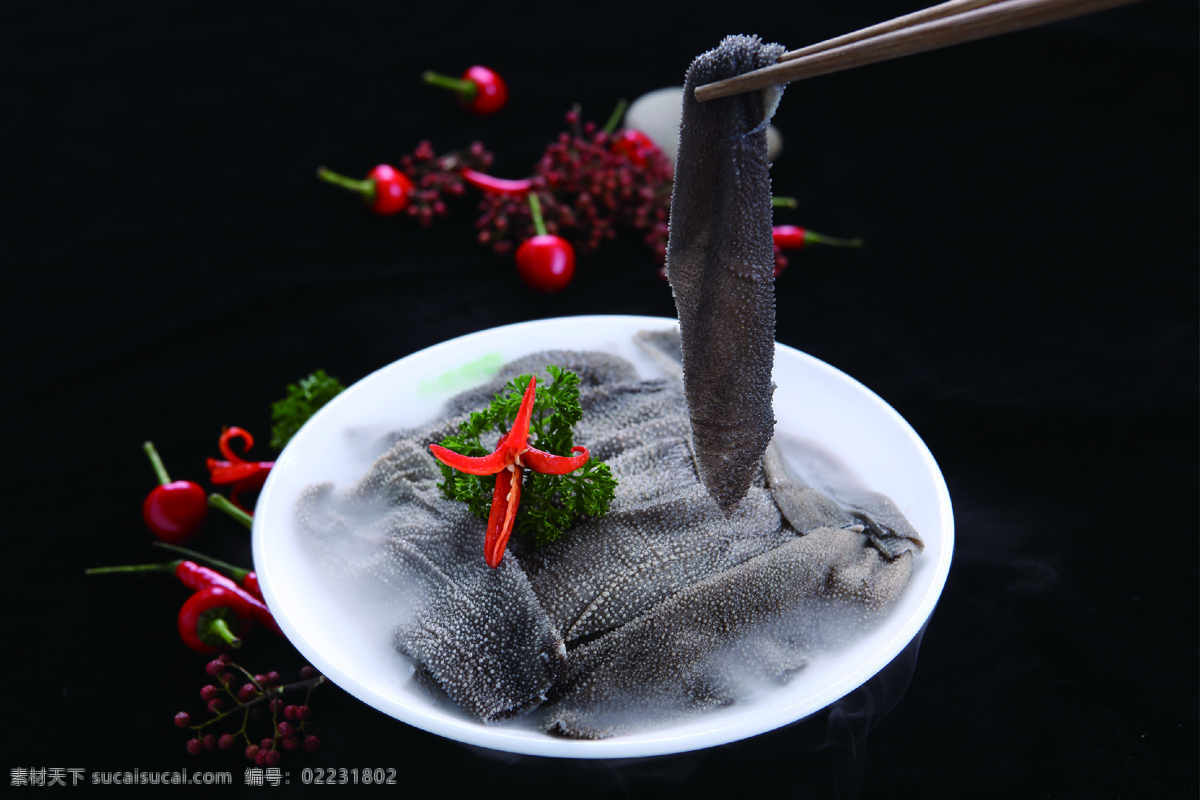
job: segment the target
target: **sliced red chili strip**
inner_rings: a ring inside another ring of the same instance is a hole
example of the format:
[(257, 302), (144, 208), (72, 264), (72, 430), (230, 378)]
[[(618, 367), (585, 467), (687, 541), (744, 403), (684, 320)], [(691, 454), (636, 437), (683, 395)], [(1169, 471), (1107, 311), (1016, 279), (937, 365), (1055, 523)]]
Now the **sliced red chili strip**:
[(498, 473), (485, 538), (485, 560), (489, 567), (496, 568), (502, 560), (506, 545), (513, 529), (520, 496), (522, 471), (519, 466), (511, 470), (505, 469)]
[(211, 482), (220, 485), (236, 483), (261, 476), (263, 481), (273, 465), (273, 462), (242, 462), (223, 467), (214, 465), (219, 465), (223, 462), (215, 462), (210, 459), (209, 465)]
[(224, 429), (220, 437), (218, 446), (222, 454), (233, 463), (240, 463), (246, 460), (232, 451), (231, 441), (235, 439), (241, 439), (243, 443), (242, 452), (246, 453), (253, 447), (254, 441), (253, 436), (245, 430), (235, 426)]
[(470, 457), (459, 454), (439, 445), (430, 444), (433, 455), (448, 466), (465, 473), (478, 475), (497, 474), (485, 537), (485, 560), (490, 567), (495, 568), (501, 563), (507, 542), (513, 530), (522, 487), (523, 468), (527, 467), (541, 473), (563, 475), (580, 468), (589, 460), (589, 453), (585, 447), (572, 447), (573, 456), (557, 456), (528, 446), (529, 430), (536, 397), (536, 375), (530, 379), (514, 422), (509, 431), (500, 437), (494, 452), (484, 457)]
[(524, 464), (537, 472), (545, 474), (562, 475), (572, 472), (582, 467), (589, 459), (589, 453), (585, 447), (576, 446), (572, 448), (572, 452), (580, 454), (575, 456), (558, 456), (530, 447), (521, 457)]
[(495, 474), (505, 468), (508, 451), (505, 447), (500, 447), (492, 453), (482, 457), (470, 457), (462, 455), (436, 444), (431, 444), (430, 448), (436, 458), (451, 467), (465, 473), (477, 475), (486, 475)]
[(509, 434), (505, 438), (505, 449), (514, 454), (518, 454), (526, 450), (529, 433), (529, 429), (536, 393), (536, 377), (532, 377), (523, 396), (521, 404)]
[(461, 174), (466, 182), (490, 194), (509, 195), (517, 195), (524, 194), (530, 191), (532, 184), (529, 179), (513, 180), (498, 178), (465, 168)]

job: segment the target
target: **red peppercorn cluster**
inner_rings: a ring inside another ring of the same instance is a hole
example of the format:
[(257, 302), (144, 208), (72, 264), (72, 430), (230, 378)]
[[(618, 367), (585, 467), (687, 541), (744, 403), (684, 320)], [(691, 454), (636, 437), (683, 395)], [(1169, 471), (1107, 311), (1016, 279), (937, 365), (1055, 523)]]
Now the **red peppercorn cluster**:
[(414, 187), (406, 213), (426, 227), (432, 224), (434, 217), (446, 216), (446, 198), (462, 196), (465, 192), (465, 184), (461, 174), (464, 169), (486, 171), (493, 163), (494, 155), (486, 150), (481, 142), (475, 141), (464, 151), (454, 151), (438, 157), (429, 141), (420, 141), (412, 153), (401, 156), (399, 163), (401, 169), (412, 180)]
[[(623, 226), (638, 231), (660, 265), (658, 274), (664, 281), (674, 166), (648, 136), (638, 130), (616, 127), (625, 109), (624, 100), (603, 129), (591, 122), (581, 124), (578, 103), (565, 117), (573, 132), (564, 132), (546, 147), (530, 178), (504, 179), (486, 174), (494, 159), (478, 140), (466, 150), (438, 157), (428, 141), (421, 141), (412, 154), (401, 156), (399, 172), (383, 164), (395, 181), (404, 180), (403, 203), (385, 207), (371, 203), (384, 188), (397, 191), (390, 183), (385, 187), (375, 172), (359, 182), (320, 168), (318, 177), (364, 195), (375, 213), (390, 214), (404, 210), (424, 226), (447, 214), (446, 198), (462, 196), (468, 183), (484, 192), (475, 226), (477, 240), (501, 256), (516, 252), (519, 275), (530, 287), (543, 291), (559, 291), (566, 286), (574, 272), (575, 252), (590, 253)], [(791, 226), (776, 226), (773, 274), (778, 277), (789, 264), (784, 252), (810, 243), (857, 247), (861, 240), (833, 239)], [(425, 81), (460, 92), (461, 101), (470, 104), (474, 93), (494, 78), (503, 105), (503, 82), (487, 69), (473, 66), (460, 80), (426, 72)], [(797, 241), (789, 231), (799, 231)]]
[[(300, 681), (284, 685), (278, 672), (272, 671), (262, 674), (252, 674), (223, 654), (206, 665), (206, 672), (218, 682), (201, 687), (200, 695), (212, 717), (195, 725), (187, 712), (180, 712), (174, 716), (175, 725), (190, 731), (194, 736), (186, 742), (186, 751), (193, 755), (216, 749), (228, 751), (242, 746), (245, 757), (259, 766), (278, 766), (284, 752), (316, 752), (321, 741), (308, 731), (310, 712), (308, 703), (312, 690), (325, 681), (325, 677), (308, 665), (300, 670)], [(204, 729), (225, 720), (240, 727), (235, 731), (217, 735)], [(269, 720), (271, 735), (254, 741), (249, 730), (253, 721), (260, 727)], [(305, 693), (303, 704), (287, 704), (282, 695), (301, 692)], [(232, 707), (224, 709), (227, 701)]]
[[(547, 146), (530, 179), (531, 189), (538, 195), (547, 232), (569, 238), (582, 254), (595, 250), (603, 240), (615, 237), (617, 227), (629, 227), (639, 232), (660, 262), (665, 261), (673, 170), (670, 161), (656, 148), (631, 149), (617, 144), (624, 141), (621, 130), (612, 135), (590, 122), (581, 125), (577, 108), (565, 115), (574, 132), (565, 132)], [(476, 223), (478, 241), (502, 256), (536, 234), (528, 202), (524, 196), (486, 193), (479, 206), (481, 214)]]

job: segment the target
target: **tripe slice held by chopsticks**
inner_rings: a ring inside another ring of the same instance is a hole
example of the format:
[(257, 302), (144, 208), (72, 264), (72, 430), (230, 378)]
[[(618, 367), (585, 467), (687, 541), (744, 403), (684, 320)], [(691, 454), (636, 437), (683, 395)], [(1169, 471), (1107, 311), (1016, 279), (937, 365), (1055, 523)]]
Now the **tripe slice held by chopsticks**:
[(764, 45), (756, 36), (727, 36), (718, 47), (696, 58), (686, 75), (666, 265), (681, 327), (685, 387), (698, 469), (704, 485), (727, 517), (744, 496), (773, 435), (772, 382), (775, 330), (771, 194), (766, 129), (783, 89), (776, 87), (700, 103), (694, 99), (693, 88), (773, 64), (786, 49), (777, 44)]

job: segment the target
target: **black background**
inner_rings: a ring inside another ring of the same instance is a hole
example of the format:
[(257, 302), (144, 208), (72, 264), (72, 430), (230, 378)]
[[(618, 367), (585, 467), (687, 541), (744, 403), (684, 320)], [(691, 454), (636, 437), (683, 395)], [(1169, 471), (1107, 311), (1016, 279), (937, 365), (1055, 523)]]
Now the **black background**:
[[(406, 727), (330, 686), (312, 699), (321, 753), (285, 761), (294, 785), (301, 767), (396, 767), (402, 786), (370, 792), (643, 797), (767, 789), (788, 795), (1105, 797), (1195, 796), (1197, 784), (1197, 11), (1194, 3), (1159, 1), (792, 85), (776, 116), (786, 147), (773, 172), (776, 191), (800, 200), (776, 220), (868, 240), (864, 251), (805, 250), (778, 280), (779, 338), (858, 378), (896, 408), (924, 438), (945, 473), (958, 523), (955, 561), (905, 696), (850, 749), (832, 716), (704, 753), (634, 762), (596, 763), (497, 757)], [(572, 285), (555, 297), (526, 290), (510, 263), (474, 243), (470, 200), (430, 229), (369, 214), (351, 197), (314, 179), (318, 164), (357, 176), (429, 139), (440, 153), (480, 139), (497, 154), (495, 175), (525, 176), (573, 103), (602, 124), (618, 99), (679, 83), (690, 59), (729, 33), (756, 33), (794, 48), (916, 9), (914, 2), (740, 3), (689, 14), (645, 3), (431, 4), (8, 3), (0, 29), (6, 146), (3, 202), (5, 515), (5, 768), (230, 769), (239, 785), (245, 760), (214, 754), (192, 759), (170, 718), (181, 708), (200, 715), (204, 659), (183, 648), (173, 630), (184, 591), (166, 577), (83, 578), (83, 567), (155, 560), (139, 508), (154, 479), (139, 445), (154, 439), (174, 477), (202, 480), (222, 425), (238, 424), (268, 440), (269, 405), (291, 383), (319, 366), (350, 383), (397, 359), (448, 338), (520, 320), (593, 313), (674, 315), (672, 295), (637, 237), (621, 237), (582, 259)], [(474, 62), (493, 66), (509, 80), (511, 104), (495, 117), (475, 118), (418, 79), (425, 68), (455, 74)], [(213, 518), (200, 549), (248, 564), (249, 538), (228, 519)], [(258, 638), (238, 656), (253, 669), (294, 673), (301, 660), (287, 645)]]

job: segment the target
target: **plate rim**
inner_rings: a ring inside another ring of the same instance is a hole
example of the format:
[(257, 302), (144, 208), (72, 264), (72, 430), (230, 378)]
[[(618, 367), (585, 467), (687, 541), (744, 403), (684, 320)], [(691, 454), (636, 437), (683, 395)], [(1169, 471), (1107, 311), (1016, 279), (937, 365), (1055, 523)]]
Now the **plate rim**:
[[(833, 366), (795, 348), (776, 342), (777, 353), (781, 350), (839, 381), (844, 381), (879, 408), (911, 440), (933, 477), (940, 525), (938, 553), (925, 553), (936, 558), (931, 580), (915, 611), (873, 656), (814, 696), (820, 704), (798, 717), (793, 711), (794, 703), (762, 713), (732, 727), (736, 735), (728, 736), (729, 728), (687, 733), (687, 722), (660, 730), (598, 740), (568, 740), (537, 732), (489, 726), (465, 718), (449, 720), (401, 704), (332, 663), (287, 614), (275, 590), (264, 519), (256, 513), (252, 533), (253, 558), (267, 604), (278, 610), (277, 621), (291, 643), (328, 679), (363, 702), (407, 724), (459, 742), (488, 749), (533, 756), (592, 759), (659, 756), (707, 748), (755, 736), (810, 716), (862, 685), (893, 660), (927, 623), (945, 586), (953, 554), (954, 538), (953, 510), (943, 474), (927, 445), (910, 425), (894, 408), (861, 382)], [(386, 373), (419, 356), (427, 359), (443, 349), (458, 348), (476, 339), (486, 340), (520, 329), (614, 324), (661, 330), (679, 326), (674, 318), (631, 315), (581, 315), (527, 321), (476, 331), (423, 348), (383, 366), (361, 379), (317, 412), (296, 435), (275, 462), (286, 471), (294, 444), (304, 442), (305, 429), (319, 426), (345, 402), (350, 391), (362, 392)], [(273, 469), (259, 497), (259, 507), (273, 509), (277, 472)]]

